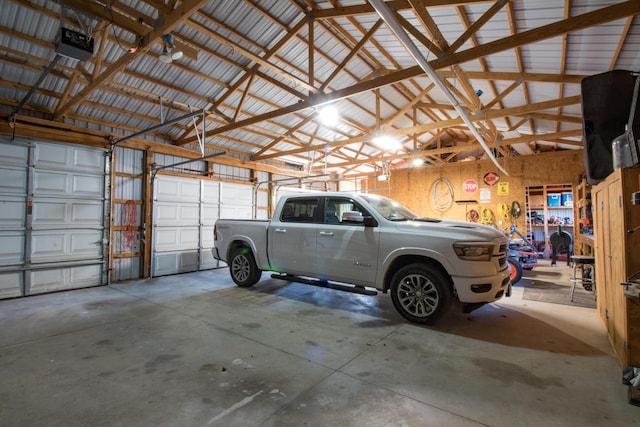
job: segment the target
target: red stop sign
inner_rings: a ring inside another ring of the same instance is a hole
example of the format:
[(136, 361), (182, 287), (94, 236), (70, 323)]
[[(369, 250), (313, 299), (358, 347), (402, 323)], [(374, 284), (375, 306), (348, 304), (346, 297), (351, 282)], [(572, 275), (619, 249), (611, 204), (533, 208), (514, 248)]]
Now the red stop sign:
[(471, 194), (476, 192), (478, 188), (478, 182), (474, 180), (470, 179), (465, 181), (464, 182), (462, 186), (464, 193)]

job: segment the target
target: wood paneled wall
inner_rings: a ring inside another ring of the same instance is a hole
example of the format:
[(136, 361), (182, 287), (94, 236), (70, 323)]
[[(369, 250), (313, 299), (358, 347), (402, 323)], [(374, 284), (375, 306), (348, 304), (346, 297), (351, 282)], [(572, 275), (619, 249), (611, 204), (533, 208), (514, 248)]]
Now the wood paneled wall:
[[(525, 231), (525, 188), (529, 186), (560, 184), (568, 184), (577, 185), (579, 176), (584, 172), (583, 150), (575, 150), (499, 159), (500, 163), (509, 172), (508, 177), (501, 173), (489, 159), (474, 162), (450, 164), (439, 167), (430, 167), (426, 165), (392, 171), (389, 181), (378, 181), (372, 178), (367, 182), (369, 192), (391, 197), (421, 216), (465, 220), (467, 212), (473, 209), (479, 212), (486, 208), (492, 209), (496, 217), (496, 224), (502, 229), (508, 229), (511, 224), (511, 220), (507, 223), (499, 223), (498, 206), (501, 202), (511, 206), (513, 201), (519, 201), (523, 214), (515, 222), (521, 232)], [(432, 200), (433, 184), (440, 178), (446, 178), (452, 184), (454, 201), (449, 209), (442, 211), (435, 209)], [(463, 183), (468, 180), (474, 180), (478, 185), (477, 191), (470, 194), (463, 192)], [(499, 182), (493, 185), (486, 184), (483, 180), (486, 174), (491, 172), (499, 176)], [(490, 195), (489, 202), (481, 202), (481, 188)], [(505, 182), (508, 187), (508, 195), (499, 195), (499, 189), (505, 190)], [(455, 203), (456, 200), (476, 200), (478, 203)]]

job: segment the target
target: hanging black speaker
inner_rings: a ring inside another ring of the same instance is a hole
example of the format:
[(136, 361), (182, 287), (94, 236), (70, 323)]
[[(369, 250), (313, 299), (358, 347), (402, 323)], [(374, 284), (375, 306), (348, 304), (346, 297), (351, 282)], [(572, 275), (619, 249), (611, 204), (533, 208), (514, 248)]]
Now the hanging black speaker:
[[(614, 139), (625, 133), (625, 128), (629, 120), (634, 88), (635, 77), (631, 71), (621, 70), (615, 70), (583, 78), (581, 83), (584, 141), (584, 160), (587, 182), (592, 185), (596, 184), (607, 177), (614, 170), (612, 148), (612, 143)], [(633, 135), (640, 135), (640, 103), (638, 103), (632, 129)]]

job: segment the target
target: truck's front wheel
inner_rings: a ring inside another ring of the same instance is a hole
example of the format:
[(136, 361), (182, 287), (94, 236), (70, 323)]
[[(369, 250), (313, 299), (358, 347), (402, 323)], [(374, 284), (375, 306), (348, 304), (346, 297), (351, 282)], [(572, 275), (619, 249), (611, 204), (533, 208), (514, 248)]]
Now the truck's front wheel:
[(233, 251), (229, 267), (231, 276), (235, 284), (241, 287), (250, 287), (259, 281), (262, 272), (257, 266), (253, 255), (250, 249), (246, 247), (239, 247)]
[(445, 276), (438, 270), (425, 264), (410, 264), (398, 270), (393, 276), (391, 284), (391, 295), (394, 306), (401, 315), (411, 322), (422, 324), (432, 324), (450, 309), (453, 297), (451, 285)]

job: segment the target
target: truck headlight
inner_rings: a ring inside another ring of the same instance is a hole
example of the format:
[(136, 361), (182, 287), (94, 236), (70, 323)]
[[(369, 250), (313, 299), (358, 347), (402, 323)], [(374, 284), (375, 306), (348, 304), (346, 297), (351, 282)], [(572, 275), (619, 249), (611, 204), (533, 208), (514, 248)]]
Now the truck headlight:
[(493, 251), (493, 245), (487, 244), (474, 244), (456, 243), (452, 246), (456, 254), (460, 259), (472, 261), (490, 261)]

